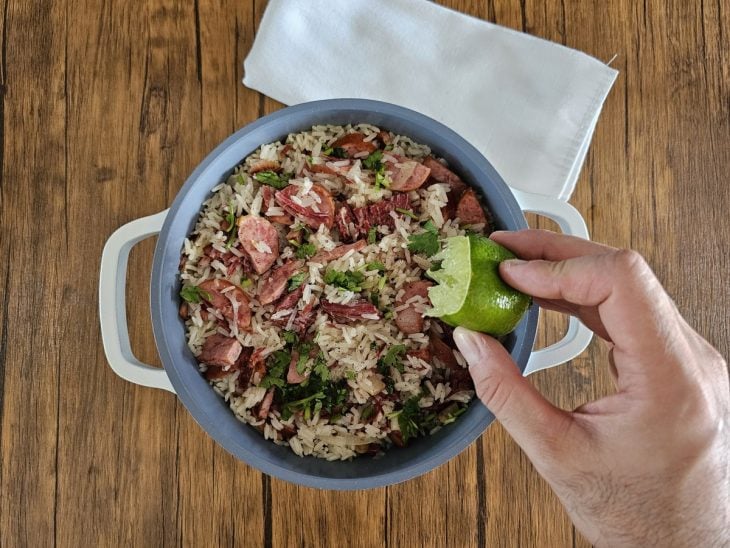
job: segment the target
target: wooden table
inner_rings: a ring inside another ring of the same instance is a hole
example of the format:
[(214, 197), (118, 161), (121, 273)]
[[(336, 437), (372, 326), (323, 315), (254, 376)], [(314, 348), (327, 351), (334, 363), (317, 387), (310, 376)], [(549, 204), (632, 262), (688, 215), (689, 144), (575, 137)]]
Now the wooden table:
[[(428, 475), (395, 487), (355, 493), (318, 492), (271, 479), (231, 457), (207, 436), (171, 394), (126, 383), (111, 372), (103, 354), (97, 316), (97, 284), (100, 253), (109, 234), (124, 222), (165, 209), (192, 169), (218, 142), (241, 126), (282, 106), (240, 85), (242, 66), (266, 3), (260, 0), (108, 2), (0, 0), (1, 71), (0, 302), (0, 543), (4, 546), (209, 546), (214, 545), (585, 546), (549, 488), (498, 424), (461, 455)], [(572, 202), (585, 215), (594, 239), (642, 251), (690, 322), (727, 356), (730, 345), (728, 280), (730, 224), (730, 7), (723, 1), (631, 2), (452, 0), (443, 3), (473, 15), (571, 46), (612, 63), (621, 73), (608, 98)], [(531, 377), (542, 393), (567, 409), (613, 391), (602, 346), (594, 343), (584, 355), (565, 366)], [(158, 364), (149, 320), (147, 287), (154, 241), (146, 241), (133, 250), (128, 277), (130, 330), (139, 359)], [(552, 315), (540, 333), (541, 344), (556, 337), (562, 322)]]

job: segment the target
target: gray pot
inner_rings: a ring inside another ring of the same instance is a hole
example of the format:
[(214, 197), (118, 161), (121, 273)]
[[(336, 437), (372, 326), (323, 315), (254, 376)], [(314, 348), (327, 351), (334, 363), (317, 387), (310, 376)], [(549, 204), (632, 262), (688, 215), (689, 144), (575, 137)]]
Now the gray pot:
[[(194, 171), (179, 192), (169, 210), (130, 222), (117, 230), (106, 243), (101, 262), (99, 304), (102, 337), (107, 358), (114, 371), (128, 381), (145, 386), (165, 389), (175, 393), (203, 429), (234, 456), (267, 474), (298, 484), (326, 489), (365, 489), (397, 483), (424, 474), (454, 457), (482, 434), (494, 417), (478, 400), (473, 401), (464, 415), (432, 436), (416, 439), (406, 449), (393, 448), (380, 458), (361, 457), (348, 462), (330, 462), (311, 457), (298, 457), (289, 449), (265, 440), (259, 432), (239, 421), (198, 371), (197, 364), (185, 341), (185, 327), (178, 314), (179, 290), (178, 266), (184, 238), (191, 232), (203, 202), (212, 188), (227, 177), (235, 165), (261, 145), (317, 124), (342, 124), (364, 122), (383, 127), (428, 145), (482, 195), (500, 229), (515, 230), (527, 227), (523, 211), (539, 212), (554, 219), (564, 232), (588, 238), (586, 225), (578, 212), (566, 202), (510, 190), (489, 162), (471, 145), (447, 127), (419, 113), (390, 104), (368, 100), (336, 99), (303, 104), (283, 109), (242, 128), (219, 145)], [(131, 247), (139, 241), (158, 233), (151, 278), (151, 313), (156, 343), (164, 369), (150, 367), (138, 361), (131, 352), (126, 322), (125, 295), (126, 262)], [(506, 347), (524, 375), (568, 361), (583, 351), (590, 341), (591, 333), (572, 317), (565, 339), (547, 348), (532, 353), (539, 309), (534, 305), (507, 340)]]

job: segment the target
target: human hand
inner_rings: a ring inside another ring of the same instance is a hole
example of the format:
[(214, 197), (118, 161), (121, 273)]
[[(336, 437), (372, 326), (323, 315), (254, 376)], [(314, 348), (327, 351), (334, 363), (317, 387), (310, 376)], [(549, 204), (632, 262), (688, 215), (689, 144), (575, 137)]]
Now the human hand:
[(530, 295), (543, 307), (574, 315), (610, 345), (609, 361), (617, 386), (617, 393), (583, 405), (571, 413), (557, 408), (541, 396), (515, 366), (506, 350), (493, 338), (461, 328), (455, 330), (454, 339), (469, 365), (479, 397), (518, 443), (561, 500), (577, 528), (594, 544), (605, 546), (726, 546), (730, 537), (730, 396), (727, 365), (720, 354), (688, 326), (640, 254), (546, 231), (495, 232), (491, 237), (523, 259), (503, 263), (499, 270), (506, 283)]

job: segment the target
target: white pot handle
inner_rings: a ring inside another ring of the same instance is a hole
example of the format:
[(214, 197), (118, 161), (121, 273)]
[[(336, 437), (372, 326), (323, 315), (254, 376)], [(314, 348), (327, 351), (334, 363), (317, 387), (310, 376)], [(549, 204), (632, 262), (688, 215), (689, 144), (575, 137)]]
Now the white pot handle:
[[(556, 366), (571, 360), (581, 354), (588, 346), (592, 338), (593, 333), (575, 317), (571, 316), (569, 320), (568, 330), (562, 340), (543, 349), (532, 352), (524, 371), (525, 376), (540, 370)], [(585, 239), (589, 238), (587, 226), (579, 212), (571, 205), (561, 200), (511, 189), (518, 203), (523, 210), (547, 216), (558, 224), (563, 233), (580, 237)]]
[(132, 247), (142, 240), (160, 232), (168, 210), (132, 221), (117, 229), (108, 239), (103, 249), (100, 272), (99, 299), (99, 309), (102, 340), (107, 359), (114, 372), (125, 380), (144, 386), (164, 389), (174, 393), (174, 389), (164, 369), (149, 366), (139, 361), (132, 353), (127, 326), (125, 293), (127, 260)]

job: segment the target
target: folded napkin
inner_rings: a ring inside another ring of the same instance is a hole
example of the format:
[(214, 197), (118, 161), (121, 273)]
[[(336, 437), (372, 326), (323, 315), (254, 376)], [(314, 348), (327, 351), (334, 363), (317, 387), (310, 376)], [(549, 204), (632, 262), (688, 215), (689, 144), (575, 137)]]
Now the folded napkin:
[(270, 0), (251, 50), (244, 63), (244, 84), (288, 105), (314, 100), (341, 97), (376, 99), (405, 106), (439, 120), (471, 142), (491, 162), (508, 184), (515, 188), (567, 200), (572, 193), (604, 101), (618, 72), (586, 54), (452, 11), (425, 0)]

